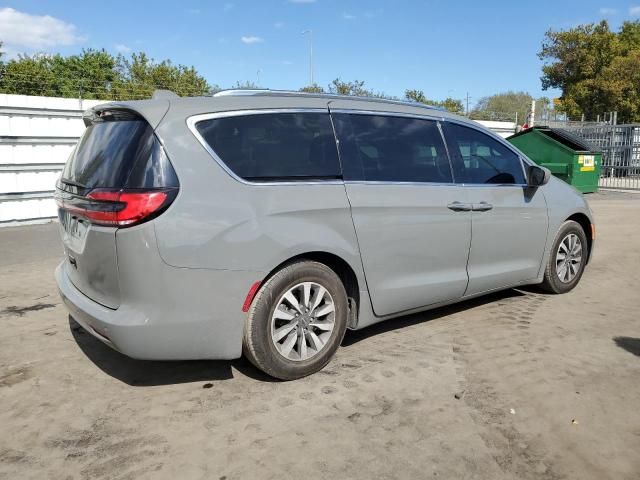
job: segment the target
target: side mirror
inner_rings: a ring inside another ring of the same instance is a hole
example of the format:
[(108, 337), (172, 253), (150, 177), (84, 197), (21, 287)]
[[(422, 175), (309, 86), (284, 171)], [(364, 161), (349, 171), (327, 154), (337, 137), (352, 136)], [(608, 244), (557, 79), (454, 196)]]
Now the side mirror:
[(534, 165), (528, 168), (528, 185), (531, 187), (538, 187), (547, 184), (550, 178), (551, 174), (550, 170), (546, 168)]

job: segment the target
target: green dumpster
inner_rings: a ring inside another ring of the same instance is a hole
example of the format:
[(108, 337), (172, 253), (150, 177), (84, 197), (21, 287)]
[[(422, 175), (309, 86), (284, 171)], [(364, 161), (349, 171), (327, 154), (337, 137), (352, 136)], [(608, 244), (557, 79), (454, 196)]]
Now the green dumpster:
[(528, 156), (532, 160), (538, 164), (549, 169), (552, 174), (570, 184), (583, 193), (597, 192), (601, 168), (602, 154), (581, 138), (563, 129), (540, 126), (526, 129), (507, 138), (507, 140)]

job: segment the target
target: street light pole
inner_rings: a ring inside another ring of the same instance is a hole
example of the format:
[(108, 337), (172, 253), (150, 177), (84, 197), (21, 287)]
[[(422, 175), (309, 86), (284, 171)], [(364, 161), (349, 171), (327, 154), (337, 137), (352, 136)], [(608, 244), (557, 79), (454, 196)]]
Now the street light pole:
[(313, 57), (313, 31), (310, 29), (302, 32), (302, 36), (303, 35), (309, 34), (309, 38), (310, 44), (309, 43), (310, 53), (310, 62), (309, 66), (310, 74), (310, 86), (314, 85), (314, 78)]

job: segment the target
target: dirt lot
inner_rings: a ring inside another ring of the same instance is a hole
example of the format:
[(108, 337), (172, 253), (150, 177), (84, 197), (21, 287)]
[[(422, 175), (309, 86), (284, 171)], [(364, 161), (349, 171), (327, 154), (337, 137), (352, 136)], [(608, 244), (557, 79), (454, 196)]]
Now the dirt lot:
[(639, 479), (640, 467), (640, 195), (610, 194), (589, 197), (599, 223), (596, 256), (577, 289), (565, 296), (547, 296), (532, 290), (507, 292), (433, 312), (402, 318), (359, 332), (348, 333), (336, 359), (321, 373), (297, 382), (271, 382), (244, 361), (163, 363), (134, 361), (106, 348), (69, 319), (57, 295), (52, 273), (61, 253), (55, 225), (1, 229), (0, 239), (0, 479), (90, 479), (189, 478), (226, 479), (281, 478), (398, 478)]

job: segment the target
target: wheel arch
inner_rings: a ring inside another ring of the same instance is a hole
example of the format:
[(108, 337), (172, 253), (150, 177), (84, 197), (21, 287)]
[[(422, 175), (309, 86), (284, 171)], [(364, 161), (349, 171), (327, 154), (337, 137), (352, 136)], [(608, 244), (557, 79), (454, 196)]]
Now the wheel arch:
[(339, 277), (342, 282), (346, 292), (349, 306), (349, 311), (348, 327), (354, 327), (357, 323), (358, 315), (360, 307), (360, 288), (357, 276), (352, 266), (345, 260), (336, 254), (324, 251), (310, 251), (295, 255), (283, 261), (269, 271), (262, 281), (263, 284), (276, 273), (287, 265), (300, 260), (307, 260), (319, 262), (329, 267)]
[(582, 228), (584, 232), (587, 239), (587, 248), (588, 250), (587, 263), (589, 263), (591, 256), (593, 243), (594, 241), (591, 221), (588, 216), (583, 213), (578, 212), (571, 215), (564, 221), (574, 221), (579, 224)]

